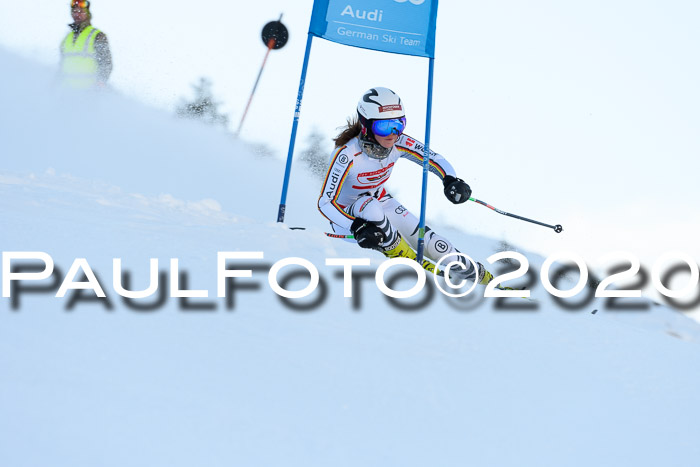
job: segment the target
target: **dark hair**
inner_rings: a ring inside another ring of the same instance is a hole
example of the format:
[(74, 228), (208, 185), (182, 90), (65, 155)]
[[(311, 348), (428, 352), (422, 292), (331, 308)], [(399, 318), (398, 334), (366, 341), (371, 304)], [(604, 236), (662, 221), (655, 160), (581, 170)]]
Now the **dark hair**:
[(361, 133), (362, 129), (362, 125), (357, 117), (347, 119), (347, 126), (342, 130), (340, 134), (334, 138), (335, 147), (340, 147), (345, 145), (352, 139), (356, 137)]

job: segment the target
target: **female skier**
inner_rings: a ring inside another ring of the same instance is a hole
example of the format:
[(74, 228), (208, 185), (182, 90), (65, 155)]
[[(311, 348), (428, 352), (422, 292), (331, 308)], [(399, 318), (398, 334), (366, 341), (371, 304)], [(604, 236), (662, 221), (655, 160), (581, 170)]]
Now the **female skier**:
[[(400, 97), (388, 88), (376, 87), (365, 92), (357, 106), (357, 118), (349, 121), (347, 127), (334, 139), (336, 148), (329, 167), (318, 203), (319, 211), (330, 221), (335, 234), (352, 234), (360, 247), (377, 250), (389, 258), (404, 257), (415, 260), (418, 240), (419, 220), (387, 192), (383, 185), (389, 178), (395, 162), (401, 157), (423, 165), (423, 144), (403, 133), (406, 123), (404, 108)], [(466, 202), (472, 194), (468, 184), (456, 177), (456, 172), (448, 161), (437, 153), (430, 151), (430, 171), (440, 177), (443, 183), (445, 196), (453, 203), (458, 204)], [(459, 252), (447, 239), (437, 234), (426, 226), (424, 250), (425, 256), (435, 262), (446, 256)], [(476, 263), (478, 270), (474, 270), (472, 263), (456, 255), (448, 261), (458, 260), (464, 268), (458, 273), (460, 277), (486, 285), (493, 277), (480, 263)], [(432, 272), (437, 272), (433, 263), (424, 259), (422, 267)]]

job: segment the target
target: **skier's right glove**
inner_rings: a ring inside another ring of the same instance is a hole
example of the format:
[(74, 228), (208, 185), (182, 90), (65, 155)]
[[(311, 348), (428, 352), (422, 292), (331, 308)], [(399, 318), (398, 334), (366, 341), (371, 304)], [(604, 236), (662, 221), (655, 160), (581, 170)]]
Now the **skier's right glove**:
[(386, 239), (384, 232), (373, 222), (357, 217), (353, 222), (350, 229), (359, 246), (363, 248), (379, 250), (381, 245)]
[(448, 200), (455, 204), (460, 204), (466, 202), (471, 196), (472, 191), (468, 184), (462, 180), (449, 175), (448, 175), (443, 178), (444, 193)]

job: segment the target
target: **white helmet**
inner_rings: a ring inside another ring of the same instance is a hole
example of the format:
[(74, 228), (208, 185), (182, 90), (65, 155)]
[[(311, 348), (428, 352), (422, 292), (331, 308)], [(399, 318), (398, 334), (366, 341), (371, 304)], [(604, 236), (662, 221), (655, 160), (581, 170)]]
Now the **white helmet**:
[(362, 126), (362, 130), (360, 138), (364, 152), (369, 156), (378, 159), (382, 159), (387, 158), (392, 148), (385, 148), (378, 143), (372, 130), (372, 125), (375, 120), (397, 119), (405, 117), (404, 107), (400, 97), (390, 89), (383, 87), (375, 87), (365, 92), (359, 101), (357, 107), (358, 118)]
[(378, 87), (367, 90), (357, 104), (357, 111), (360, 117), (367, 120), (380, 119), (387, 119), (404, 117), (405, 114), (402, 102), (399, 96), (390, 89), (382, 87)]

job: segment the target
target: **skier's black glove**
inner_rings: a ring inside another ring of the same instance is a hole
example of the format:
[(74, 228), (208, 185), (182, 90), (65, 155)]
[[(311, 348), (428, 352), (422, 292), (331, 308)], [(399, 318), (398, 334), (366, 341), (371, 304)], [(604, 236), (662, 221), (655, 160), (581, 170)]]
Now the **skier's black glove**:
[(472, 191), (468, 184), (459, 178), (447, 175), (443, 178), (444, 193), (448, 200), (455, 204), (460, 204), (466, 202), (471, 196)]
[(350, 229), (355, 239), (360, 247), (370, 249), (381, 249), (380, 246), (386, 239), (385, 235), (381, 229), (373, 222), (357, 217), (353, 222)]

